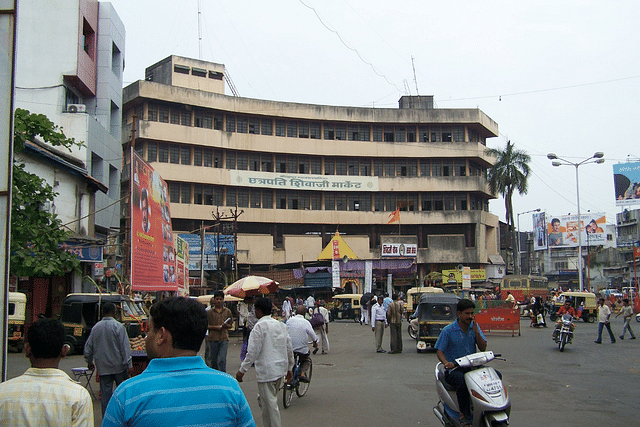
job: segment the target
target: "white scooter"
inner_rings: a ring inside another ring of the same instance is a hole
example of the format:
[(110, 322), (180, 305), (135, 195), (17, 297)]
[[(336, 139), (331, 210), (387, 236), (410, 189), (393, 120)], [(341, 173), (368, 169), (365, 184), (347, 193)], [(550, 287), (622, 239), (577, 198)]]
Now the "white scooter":
[[(470, 354), (455, 360), (455, 368), (471, 368), (464, 376), (470, 396), (474, 427), (486, 427), (505, 426), (509, 425), (509, 418), (511, 406), (506, 390), (497, 372), (491, 367), (482, 366), (493, 359), (506, 360), (489, 351)], [(443, 363), (438, 363), (435, 368), (436, 388), (440, 400), (433, 410), (435, 415), (445, 427), (460, 427), (460, 417), (455, 388), (445, 382), (445, 369)]]

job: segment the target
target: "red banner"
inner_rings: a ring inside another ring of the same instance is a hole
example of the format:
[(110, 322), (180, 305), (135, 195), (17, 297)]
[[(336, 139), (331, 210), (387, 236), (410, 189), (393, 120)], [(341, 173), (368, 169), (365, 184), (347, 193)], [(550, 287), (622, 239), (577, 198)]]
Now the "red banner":
[(176, 279), (176, 266), (168, 198), (167, 185), (157, 172), (137, 155), (133, 153), (131, 211), (131, 277), (132, 291), (177, 291), (178, 287)]

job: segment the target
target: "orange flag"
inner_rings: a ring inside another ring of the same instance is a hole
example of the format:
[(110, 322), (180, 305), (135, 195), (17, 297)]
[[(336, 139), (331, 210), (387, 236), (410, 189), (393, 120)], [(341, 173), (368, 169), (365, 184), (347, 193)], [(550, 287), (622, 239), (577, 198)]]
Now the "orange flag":
[(389, 218), (388, 224), (401, 221), (400, 220), (400, 213), (399, 208), (397, 209), (389, 215), (390, 219)]

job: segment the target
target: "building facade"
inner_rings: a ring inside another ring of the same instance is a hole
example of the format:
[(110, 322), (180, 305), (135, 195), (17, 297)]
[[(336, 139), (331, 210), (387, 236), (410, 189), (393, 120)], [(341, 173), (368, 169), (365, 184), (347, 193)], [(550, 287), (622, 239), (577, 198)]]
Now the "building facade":
[(109, 234), (117, 234), (120, 220), (120, 179), (122, 164), (121, 129), (122, 81), (125, 33), (124, 26), (111, 4), (86, 0), (71, 0), (63, 2), (35, 0), (20, 3), (17, 21), (14, 106), (34, 113), (46, 115), (53, 123), (61, 127), (66, 136), (83, 142), (85, 146), (74, 148), (70, 153), (45, 146), (35, 140), (16, 159), (26, 164), (26, 169), (46, 180), (59, 195), (47, 209), (56, 214), (73, 234), (67, 246), (74, 246), (76, 254), (91, 253), (89, 258), (81, 258), (83, 269), (82, 274), (61, 277), (18, 279), (16, 287), (28, 294), (28, 303), (34, 317), (41, 313), (58, 315), (62, 296), (72, 292), (95, 291), (95, 286), (82, 278), (88, 275), (95, 277), (96, 264), (100, 265), (111, 247), (105, 247)]
[[(128, 134), (135, 116), (137, 132), (135, 149), (168, 183), (173, 231), (177, 233), (193, 233), (201, 227), (216, 224), (212, 215), (238, 213), (236, 257), (240, 273), (286, 265), (299, 266), (315, 260), (337, 231), (360, 260), (378, 260), (386, 257), (381, 248), (386, 244), (415, 245), (416, 253), (410, 255), (416, 270), (410, 280), (418, 282), (431, 272), (463, 265), (483, 269), (498, 252), (498, 218), (487, 210), (491, 198), (485, 175), (494, 160), (485, 153), (486, 139), (498, 136), (498, 125), (479, 109), (434, 109), (432, 96), (403, 96), (397, 109), (326, 106), (243, 98), (224, 95), (225, 66), (173, 55), (147, 68), (145, 81), (138, 81), (124, 88), (123, 136)], [(395, 270), (391, 261), (390, 273), (378, 272), (377, 280), (384, 280)], [(395, 211), (400, 220), (389, 224)]]

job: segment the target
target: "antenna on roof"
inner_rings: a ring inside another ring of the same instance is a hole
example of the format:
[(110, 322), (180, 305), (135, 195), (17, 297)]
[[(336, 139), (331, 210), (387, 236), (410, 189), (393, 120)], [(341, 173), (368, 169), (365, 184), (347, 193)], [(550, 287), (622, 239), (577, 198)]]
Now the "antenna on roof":
[(201, 2), (202, 1), (198, 0), (197, 4), (198, 8), (198, 28), (199, 48), (199, 60), (202, 60), (202, 35), (201, 14), (202, 16), (201, 9)]
[(411, 58), (413, 71), (415, 87), (416, 87), (416, 93), (419, 97), (419, 92), (418, 87), (416, 74), (415, 69), (414, 61), (414, 57), (412, 56)]

